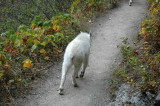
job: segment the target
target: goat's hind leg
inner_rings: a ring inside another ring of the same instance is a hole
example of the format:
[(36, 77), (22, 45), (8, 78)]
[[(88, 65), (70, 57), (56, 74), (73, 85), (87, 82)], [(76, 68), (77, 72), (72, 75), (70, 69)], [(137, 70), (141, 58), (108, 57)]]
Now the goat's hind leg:
[(67, 73), (71, 66), (71, 63), (66, 64), (64, 63), (63, 62), (62, 73), (61, 78), (61, 82), (59, 90), (59, 94), (62, 95), (63, 95), (63, 87), (65, 82), (66, 76)]
[(76, 71), (75, 76), (77, 78), (79, 78), (78, 74), (79, 72), (80, 71)]
[(78, 73), (80, 69), (81, 65), (82, 64), (77, 64), (79, 65), (74, 65), (74, 72), (72, 76), (72, 82), (74, 87), (78, 87), (76, 80), (77, 76), (78, 78)]
[(85, 71), (88, 64), (88, 59), (87, 57), (83, 63), (83, 68), (80, 74), (80, 78), (83, 78), (84, 76)]
[(129, 0), (129, 6), (133, 5), (132, 4), (132, 0)]

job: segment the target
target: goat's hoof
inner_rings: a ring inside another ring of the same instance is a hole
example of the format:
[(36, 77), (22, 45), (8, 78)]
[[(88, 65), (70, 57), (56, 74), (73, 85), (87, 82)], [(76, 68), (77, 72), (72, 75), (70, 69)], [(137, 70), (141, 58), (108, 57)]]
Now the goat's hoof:
[(74, 84), (74, 87), (78, 87), (78, 85), (76, 84)]
[(59, 89), (59, 95), (63, 95), (63, 89)]
[(83, 78), (84, 76), (85, 75), (80, 75), (80, 78)]
[(132, 2), (130, 2), (129, 5), (130, 7), (132, 4)]
[(84, 73), (81, 73), (80, 76), (80, 78), (83, 78), (84, 77)]

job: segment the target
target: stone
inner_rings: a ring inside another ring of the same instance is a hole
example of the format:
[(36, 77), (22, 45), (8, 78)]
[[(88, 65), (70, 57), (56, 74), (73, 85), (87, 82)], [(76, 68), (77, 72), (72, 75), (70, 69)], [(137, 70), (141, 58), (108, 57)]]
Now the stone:
[(158, 89), (158, 94), (155, 100), (155, 106), (160, 106), (160, 85)]
[(160, 106), (160, 93), (159, 93), (156, 98), (155, 101), (155, 106)]
[[(132, 87), (128, 84), (125, 83), (123, 84), (119, 87), (119, 89), (116, 94), (116, 98), (115, 101), (108, 104), (105, 106), (153, 106), (153, 101), (155, 97), (155, 95), (150, 93), (151, 92), (146, 92), (146, 96), (143, 96), (141, 93), (141, 91), (133, 87)], [(159, 95), (159, 99), (160, 101), (160, 97)], [(156, 105), (156, 106), (160, 106), (160, 105)]]

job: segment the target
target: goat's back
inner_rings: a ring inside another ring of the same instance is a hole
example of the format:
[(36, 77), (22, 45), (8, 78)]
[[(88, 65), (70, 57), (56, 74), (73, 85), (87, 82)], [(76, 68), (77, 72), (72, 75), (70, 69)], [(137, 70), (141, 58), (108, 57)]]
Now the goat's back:
[(85, 58), (85, 55), (89, 55), (90, 47), (90, 34), (82, 32), (76, 37), (76, 38), (69, 43), (67, 47), (65, 52), (65, 56), (63, 57), (71, 58), (76, 57), (77, 59), (81, 59)]

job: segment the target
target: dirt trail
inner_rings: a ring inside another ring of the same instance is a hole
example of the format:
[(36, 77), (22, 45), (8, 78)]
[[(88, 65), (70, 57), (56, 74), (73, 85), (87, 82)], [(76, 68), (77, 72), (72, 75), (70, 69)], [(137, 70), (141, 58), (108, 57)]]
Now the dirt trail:
[(109, 85), (107, 80), (111, 77), (113, 71), (121, 60), (120, 50), (117, 47), (117, 45), (120, 45), (122, 40), (119, 38), (123, 37), (127, 37), (130, 39), (134, 39), (139, 30), (141, 21), (143, 20), (147, 12), (147, 4), (146, 0), (133, 0), (133, 5), (130, 7), (128, 4), (128, 0), (120, 0), (120, 3), (118, 7), (112, 10), (103, 17), (98, 19), (97, 21), (92, 24), (91, 31), (93, 32), (93, 36), (91, 46), (91, 51), (90, 55), (89, 66), (86, 70), (85, 75), (83, 79), (76, 79), (79, 86), (78, 88), (73, 88), (71, 81), (71, 74), (73, 69), (69, 71), (67, 77), (66, 82), (64, 88), (64, 95), (60, 96), (57, 91), (59, 87), (61, 71), (61, 63), (57, 63), (53, 66), (47, 70), (48, 76), (46, 79), (41, 80), (41, 82), (35, 86), (34, 90), (25, 98), (20, 99), (16, 102), (18, 106), (105, 106), (109, 101), (109, 93), (108, 89)]

